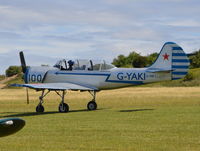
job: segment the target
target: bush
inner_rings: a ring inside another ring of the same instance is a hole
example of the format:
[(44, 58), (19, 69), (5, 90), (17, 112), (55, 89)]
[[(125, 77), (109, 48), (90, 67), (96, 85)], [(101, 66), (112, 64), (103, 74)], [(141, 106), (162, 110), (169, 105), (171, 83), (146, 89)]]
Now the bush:
[(9, 77), (10, 77), (14, 75), (21, 73), (22, 71), (20, 66), (10, 66), (6, 71), (6, 76)]
[(189, 58), (190, 60), (190, 64), (191, 62), (190, 67), (191, 68), (199, 68), (200, 66), (200, 50), (198, 51), (197, 51), (193, 53), (192, 54)]
[(194, 76), (192, 72), (188, 72), (186, 76), (184, 77), (183, 81), (190, 81), (194, 79)]

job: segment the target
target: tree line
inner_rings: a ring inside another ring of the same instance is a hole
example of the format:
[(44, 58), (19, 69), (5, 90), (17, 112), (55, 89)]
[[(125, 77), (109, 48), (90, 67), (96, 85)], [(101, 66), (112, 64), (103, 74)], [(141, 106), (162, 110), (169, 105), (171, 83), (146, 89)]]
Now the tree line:
[[(150, 66), (155, 61), (158, 56), (158, 53), (154, 53), (144, 56), (134, 51), (130, 53), (129, 54), (128, 56), (120, 55), (116, 58), (114, 58), (112, 64), (116, 66), (117, 67), (131, 67), (140, 68)], [(190, 68), (200, 68), (200, 48), (199, 50), (192, 53), (188, 55), (188, 56), (190, 60)]]
[[(117, 67), (123, 67), (132, 68), (130, 67), (140, 68), (149, 66), (155, 61), (158, 56), (158, 53), (154, 53), (144, 56), (134, 51), (130, 53), (129, 54), (128, 56), (120, 55), (116, 58), (114, 58), (112, 64), (116, 66)], [(190, 68), (200, 68), (200, 50), (193, 52), (192, 54), (188, 55), (190, 60)], [(6, 71), (6, 76), (9, 77), (17, 74), (21, 74), (22, 71), (20, 66), (10, 66)]]

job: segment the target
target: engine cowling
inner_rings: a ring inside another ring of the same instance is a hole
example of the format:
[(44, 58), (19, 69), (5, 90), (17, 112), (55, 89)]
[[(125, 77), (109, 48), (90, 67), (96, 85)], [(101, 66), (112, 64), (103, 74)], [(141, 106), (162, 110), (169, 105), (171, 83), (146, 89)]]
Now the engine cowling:
[(25, 83), (42, 83), (46, 75), (49, 70), (56, 69), (52, 67), (45, 67), (41, 66), (41, 67), (39, 66), (37, 67), (29, 67), (27, 68), (25, 73), (24, 75), (24, 79)]

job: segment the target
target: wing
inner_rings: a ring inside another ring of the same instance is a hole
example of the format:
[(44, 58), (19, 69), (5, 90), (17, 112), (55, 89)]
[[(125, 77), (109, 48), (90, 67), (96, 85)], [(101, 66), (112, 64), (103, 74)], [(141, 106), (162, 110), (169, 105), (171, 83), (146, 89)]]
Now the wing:
[(10, 86), (21, 87), (26, 87), (38, 90), (42, 90), (46, 89), (51, 90), (98, 90), (98, 88), (92, 86), (79, 84), (71, 83), (41, 83), (37, 84), (13, 84)]

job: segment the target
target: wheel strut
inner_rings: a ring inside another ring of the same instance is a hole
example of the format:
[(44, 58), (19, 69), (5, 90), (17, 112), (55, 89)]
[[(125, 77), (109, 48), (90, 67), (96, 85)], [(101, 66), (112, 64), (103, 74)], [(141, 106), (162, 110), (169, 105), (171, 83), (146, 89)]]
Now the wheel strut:
[(65, 112), (68, 112), (69, 111), (69, 107), (68, 104), (64, 103), (64, 99), (66, 92), (64, 89), (62, 92), (62, 96), (58, 91), (54, 91), (61, 97), (61, 101), (58, 107), (59, 112), (63, 112), (61, 113)]
[(39, 98), (39, 102), (36, 108), (36, 112), (41, 112), (39, 113), (44, 112), (44, 108), (42, 104), (44, 103), (43, 99), (50, 91), (49, 89), (45, 94), (45, 90), (42, 90), (42, 93), (40, 97)]

